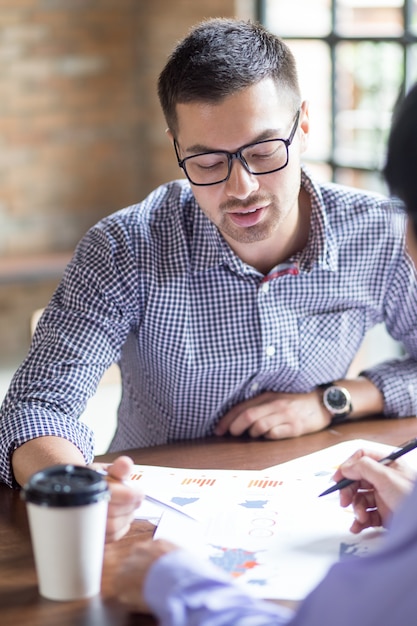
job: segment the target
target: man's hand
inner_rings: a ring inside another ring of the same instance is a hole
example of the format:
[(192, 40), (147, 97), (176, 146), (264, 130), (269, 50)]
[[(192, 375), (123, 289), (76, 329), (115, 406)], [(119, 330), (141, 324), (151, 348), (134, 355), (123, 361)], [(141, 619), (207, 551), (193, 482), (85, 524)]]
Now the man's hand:
[(358, 481), (340, 491), (340, 503), (343, 508), (352, 504), (356, 518), (350, 529), (355, 534), (368, 527), (386, 526), (397, 507), (407, 494), (411, 491), (416, 477), (414, 471), (399, 461), (395, 461), (388, 466), (378, 463), (381, 455), (374, 452), (359, 450), (340, 466), (333, 478), (338, 481), (345, 477)]
[(264, 437), (268, 439), (281, 439), (295, 437), (311, 432), (322, 430), (330, 424), (330, 416), (322, 404), (320, 393), (315, 390), (309, 393), (302, 394), (271, 392), (266, 392), (256, 397), (238, 404), (222, 417), (215, 429), (215, 435), (223, 435), (228, 432), (235, 436), (239, 436), (246, 432), (253, 438)]
[[(263, 437), (267, 439), (281, 439), (294, 437), (321, 430), (329, 426), (331, 422), (331, 416), (322, 403), (322, 391), (317, 388), (308, 393), (265, 392), (249, 400), (243, 402), (235, 406), (219, 420), (214, 432), (218, 435), (223, 435), (228, 432), (236, 437), (246, 432), (253, 438)], [(382, 393), (371, 381), (364, 377), (359, 377), (354, 379), (338, 380), (334, 382), (347, 388), (352, 396), (353, 410), (348, 419), (381, 414), (384, 408), (384, 399)]]
[(145, 580), (148, 572), (153, 563), (165, 554), (179, 548), (165, 540), (160, 540), (141, 542), (137, 545), (130, 555), (122, 564), (121, 568), (116, 574), (114, 585), (118, 599), (127, 606), (130, 610), (145, 613), (149, 612), (149, 608), (146, 604), (143, 595), (143, 589)]
[[(129, 457), (120, 456), (111, 464), (101, 464), (97, 463), (90, 466), (94, 469), (104, 469), (108, 475), (111, 497), (109, 504), (106, 534), (106, 541), (118, 540), (127, 532), (134, 517), (134, 512), (143, 500), (143, 495), (135, 486), (122, 482), (129, 478), (133, 464), (133, 462)], [(64, 464), (85, 465), (84, 459), (80, 451), (70, 442), (62, 438), (50, 436), (45, 436), (28, 441), (15, 451), (12, 458), (13, 471), (18, 484), (24, 485), (30, 476), (35, 472), (56, 464)]]
[(90, 466), (94, 469), (103, 469), (107, 472), (111, 498), (109, 503), (106, 532), (106, 542), (114, 541), (119, 539), (127, 533), (134, 518), (134, 512), (141, 503), (144, 497), (143, 493), (133, 485), (125, 482), (129, 477), (133, 466), (133, 462), (128, 456), (120, 456), (111, 464), (101, 464), (97, 463)]

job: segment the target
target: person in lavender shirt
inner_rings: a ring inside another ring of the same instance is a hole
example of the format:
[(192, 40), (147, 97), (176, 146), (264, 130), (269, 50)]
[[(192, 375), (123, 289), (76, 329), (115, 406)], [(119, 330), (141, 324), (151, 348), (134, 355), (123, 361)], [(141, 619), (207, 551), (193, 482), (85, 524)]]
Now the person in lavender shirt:
[[(162, 626), (283, 626), (393, 626), (415, 626), (417, 622), (417, 487), (414, 474), (402, 463), (396, 462), (388, 466), (377, 464), (377, 455), (360, 450), (344, 463), (335, 474), (335, 480), (347, 477), (357, 481), (340, 492), (341, 506), (353, 505), (356, 517), (351, 529), (355, 534), (367, 527), (384, 525), (388, 527), (385, 544), (378, 552), (366, 557), (334, 565), (323, 580), (299, 606), (295, 612), (275, 604), (251, 598), (235, 585), (228, 576), (210, 564), (163, 540), (140, 544), (123, 565), (115, 581), (119, 599), (137, 611), (154, 613)], [(407, 233), (407, 246), (410, 257), (417, 263), (417, 84), (407, 95), (394, 117), (389, 140), (387, 161), (384, 173), (392, 192), (404, 201), (408, 212)]]

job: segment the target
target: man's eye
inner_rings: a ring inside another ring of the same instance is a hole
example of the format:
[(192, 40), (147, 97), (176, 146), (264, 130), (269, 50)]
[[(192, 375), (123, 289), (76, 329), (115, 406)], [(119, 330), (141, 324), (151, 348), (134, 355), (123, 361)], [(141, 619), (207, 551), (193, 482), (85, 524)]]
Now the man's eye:
[(257, 152), (252, 152), (247, 158), (251, 160), (255, 160), (257, 159), (259, 160), (269, 158), (275, 153), (272, 151), (255, 151)]
[(214, 169), (223, 167), (224, 163), (225, 162), (216, 162), (218, 163), (206, 164), (202, 164), (198, 163), (193, 165), (199, 168), (199, 169), (206, 170), (214, 170)]
[(189, 165), (203, 169), (215, 169), (221, 167), (223, 167), (226, 161), (225, 157), (222, 155), (207, 155), (202, 157), (197, 157), (189, 160)]
[(252, 160), (257, 159), (261, 160), (262, 159), (274, 158), (278, 155), (280, 155), (284, 148), (284, 144), (280, 143), (268, 143), (261, 146), (255, 146), (251, 149), (245, 154), (245, 158)]

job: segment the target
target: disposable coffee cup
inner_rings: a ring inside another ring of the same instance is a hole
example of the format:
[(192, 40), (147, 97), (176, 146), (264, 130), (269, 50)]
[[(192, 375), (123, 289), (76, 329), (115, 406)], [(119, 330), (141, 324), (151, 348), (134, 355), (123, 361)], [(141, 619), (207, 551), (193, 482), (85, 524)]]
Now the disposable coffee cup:
[(56, 465), (34, 474), (20, 493), (26, 502), (32, 544), (40, 594), (44, 597), (52, 600), (65, 601), (91, 597), (100, 592), (103, 561), (108, 503), (110, 496), (107, 482), (101, 474), (87, 467), (70, 465)]

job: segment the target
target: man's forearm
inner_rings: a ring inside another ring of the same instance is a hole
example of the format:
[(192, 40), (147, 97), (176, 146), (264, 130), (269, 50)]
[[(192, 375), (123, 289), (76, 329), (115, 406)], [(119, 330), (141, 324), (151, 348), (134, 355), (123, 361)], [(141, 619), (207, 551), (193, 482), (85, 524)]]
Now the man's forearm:
[(79, 465), (85, 465), (85, 461), (83, 455), (77, 447), (69, 441), (63, 438), (52, 436), (45, 436), (33, 439), (25, 443), (15, 450), (12, 457), (12, 466), (15, 479), (19, 485), (24, 485), (28, 479), (33, 473), (51, 465), (58, 464), (67, 463)]

